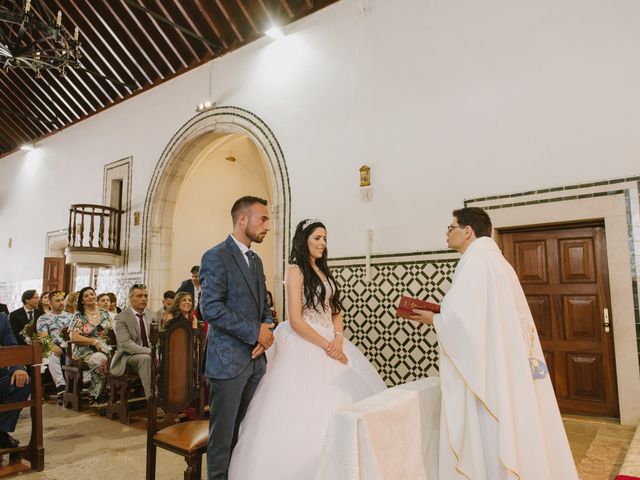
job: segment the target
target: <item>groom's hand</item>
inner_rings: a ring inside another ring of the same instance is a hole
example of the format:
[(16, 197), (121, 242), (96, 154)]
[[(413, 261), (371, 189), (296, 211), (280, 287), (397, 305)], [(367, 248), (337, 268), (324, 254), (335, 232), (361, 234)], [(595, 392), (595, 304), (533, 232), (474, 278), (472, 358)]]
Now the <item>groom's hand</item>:
[(252, 359), (254, 359), (258, 357), (264, 353), (265, 352), (265, 348), (260, 344), (258, 343), (253, 350), (251, 356)]
[(264, 323), (260, 324), (260, 329), (258, 337), (258, 342), (265, 350), (269, 348), (272, 344), (274, 340), (273, 334), (270, 330), (274, 328), (274, 324)]

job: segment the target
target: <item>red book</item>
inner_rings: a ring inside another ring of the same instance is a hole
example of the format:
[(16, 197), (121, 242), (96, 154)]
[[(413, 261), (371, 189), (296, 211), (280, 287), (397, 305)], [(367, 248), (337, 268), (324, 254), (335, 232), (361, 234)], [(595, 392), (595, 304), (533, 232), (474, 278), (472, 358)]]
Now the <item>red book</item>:
[(409, 316), (413, 315), (413, 309), (428, 310), (436, 313), (440, 313), (440, 305), (411, 297), (403, 295), (397, 308), (396, 313), (397, 316), (403, 318), (409, 318)]

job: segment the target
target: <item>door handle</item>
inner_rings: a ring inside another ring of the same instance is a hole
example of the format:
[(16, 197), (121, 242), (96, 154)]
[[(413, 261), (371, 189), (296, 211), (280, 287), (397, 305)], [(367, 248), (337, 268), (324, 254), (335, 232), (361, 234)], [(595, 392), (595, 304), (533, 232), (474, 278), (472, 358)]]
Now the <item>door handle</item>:
[(610, 331), (610, 327), (609, 312), (608, 308), (604, 308), (603, 311), (604, 320), (603, 323), (605, 333), (609, 333)]

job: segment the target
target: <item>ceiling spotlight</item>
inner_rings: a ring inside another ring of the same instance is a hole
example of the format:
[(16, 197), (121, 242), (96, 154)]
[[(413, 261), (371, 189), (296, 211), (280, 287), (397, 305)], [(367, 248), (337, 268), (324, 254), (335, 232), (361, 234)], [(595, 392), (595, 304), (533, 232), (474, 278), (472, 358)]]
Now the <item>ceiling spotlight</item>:
[(278, 26), (274, 26), (265, 31), (265, 34), (272, 38), (272, 39), (277, 40), (281, 39), (285, 37), (285, 35), (281, 28), (277, 27)]
[(21, 150), (26, 151), (31, 151), (35, 149), (35, 143), (30, 143), (26, 144), (23, 144), (20, 148)]

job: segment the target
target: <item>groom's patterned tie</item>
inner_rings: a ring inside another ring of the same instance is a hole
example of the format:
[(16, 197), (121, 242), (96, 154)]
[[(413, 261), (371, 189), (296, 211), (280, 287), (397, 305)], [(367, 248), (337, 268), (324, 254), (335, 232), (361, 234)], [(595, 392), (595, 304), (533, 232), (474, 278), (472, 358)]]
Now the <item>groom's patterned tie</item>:
[(256, 283), (256, 286), (258, 286), (258, 280), (257, 255), (251, 250), (246, 251), (246, 255), (249, 261), (249, 268), (253, 276)]

